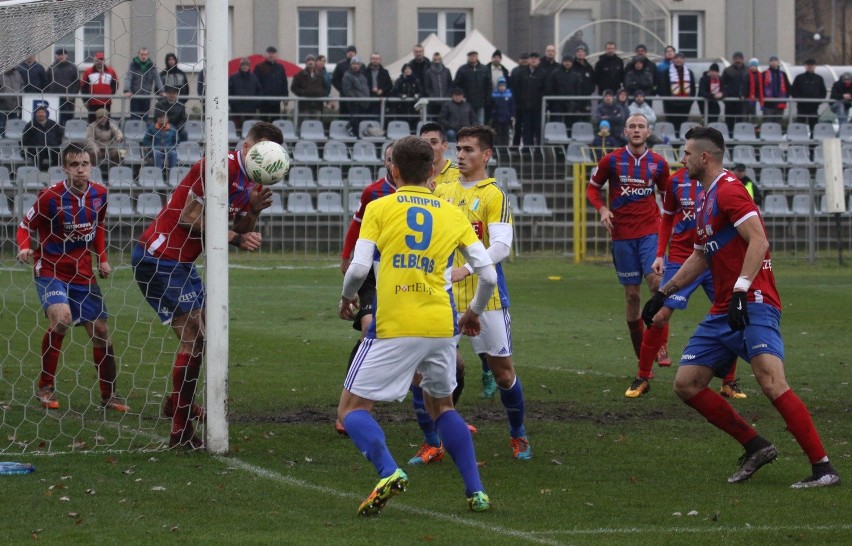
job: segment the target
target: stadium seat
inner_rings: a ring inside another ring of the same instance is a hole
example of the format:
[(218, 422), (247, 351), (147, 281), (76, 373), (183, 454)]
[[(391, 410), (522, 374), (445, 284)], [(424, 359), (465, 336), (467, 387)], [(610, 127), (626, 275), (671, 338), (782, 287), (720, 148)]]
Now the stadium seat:
[(350, 192), (348, 200), (348, 209), (350, 214), (355, 214), (360, 206), (360, 195), (355, 192)]
[(153, 218), (159, 213), (162, 208), (163, 204), (161, 196), (156, 193), (149, 193), (141, 193), (137, 199), (136, 210), (139, 215), (146, 217)]
[(381, 179), (386, 178), (387, 174), (387, 168), (385, 167), (381, 167), (378, 171), (377, 176), (377, 180)]
[(46, 173), (41, 173), (37, 167), (31, 166), (19, 166), (16, 171), (16, 180), (19, 187), (24, 190), (40, 190), (47, 186), (47, 182)]
[(48, 178), (48, 185), (51, 186), (59, 182), (66, 180), (67, 177), (64, 169), (60, 166), (53, 166), (48, 168), (47, 174)]
[(304, 214), (314, 214), (316, 211), (313, 205), (310, 194), (306, 192), (297, 192), (299, 191), (289, 193), (287, 199), (287, 213)]
[(409, 124), (405, 121), (396, 120), (394, 121), (390, 121), (387, 126), (387, 138), (391, 140), (396, 140), (405, 136), (410, 136), (411, 132)]
[(23, 217), (32, 208), (36, 201), (38, 195), (31, 193), (20, 193), (15, 195), (14, 200), (14, 215), (17, 217)]
[(810, 188), (811, 183), (811, 177), (808, 169), (800, 167), (790, 168), (787, 174), (787, 186), (798, 190)]
[(301, 166), (290, 167), (288, 179), (288, 186), (292, 188), (316, 188), (316, 184), (314, 180), (313, 173), (309, 167)]
[(664, 145), (656, 145), (653, 149), (654, 152), (662, 156), (670, 165), (679, 162), (676, 152), (672, 146)]
[(135, 187), (132, 169), (126, 166), (112, 166), (108, 172), (108, 186), (110, 189), (121, 190), (131, 190)]
[(809, 166), (813, 164), (810, 157), (810, 148), (806, 145), (792, 145), (788, 147), (786, 157), (787, 161), (790, 165), (803, 166)]
[(852, 189), (852, 168), (845, 168), (843, 171), (843, 184), (845, 189)]
[(285, 143), (290, 142), (295, 142), (299, 140), (295, 130), (295, 127), (292, 121), (288, 119), (277, 119), (272, 122), (274, 126), (281, 130)]
[(379, 122), (374, 120), (366, 120), (359, 123), (358, 132), (358, 137), (369, 142), (382, 142), (386, 140), (384, 133)]
[(92, 168), (90, 178), (92, 181), (97, 182), (102, 184), (103, 182), (103, 178), (101, 169), (96, 166)]
[(545, 145), (562, 145), (569, 144), (571, 140), (568, 135), (566, 125), (562, 122), (545, 122), (543, 141)]
[(841, 149), (842, 162), (844, 166), (852, 166), (852, 146), (848, 146), (844, 144)]
[(8, 198), (4, 194), (0, 193), (0, 217), (4, 222), (13, 216), (13, 212), (10, 206)]
[(347, 164), (349, 160), (348, 146), (343, 142), (337, 141), (329, 141), (325, 143), (323, 150), (323, 158), (325, 162), (336, 164)]
[(757, 143), (759, 140), (756, 135), (755, 125), (750, 122), (739, 122), (734, 124), (734, 130), (732, 136), (732, 140), (738, 143), (747, 144)]
[(591, 144), (593, 142), (595, 135), (593, 125), (589, 122), (578, 121), (572, 124), (571, 133), (571, 141), (587, 144)]
[(337, 166), (323, 166), (318, 169), (317, 184), (320, 188), (329, 189), (341, 189), (344, 187), (341, 168)]
[(353, 166), (348, 171), (347, 176), (350, 189), (357, 190), (365, 188), (373, 182), (372, 173), (368, 167), (360, 166)]
[(268, 208), (264, 210), (264, 215), (276, 216), (281, 216), (285, 214), (285, 210), (283, 204), (281, 193), (277, 192), (273, 192), (271, 196), (272, 204)]
[(775, 122), (765, 122), (760, 125), (760, 140), (763, 142), (776, 143), (785, 142), (786, 138), (783, 133), (781, 125)]
[(185, 142), (180, 142), (177, 147), (177, 161), (178, 165), (186, 166), (190, 166), (200, 161), (203, 157), (203, 152), (200, 145), (196, 142), (189, 141)]
[(679, 141), (686, 141), (686, 133), (691, 129), (699, 125), (699, 124), (695, 122), (686, 121), (681, 124), (679, 132)]
[(383, 163), (377, 155), (375, 146), (370, 142), (364, 142), (360, 141), (354, 143), (352, 150), (352, 162), (356, 163), (378, 165)]
[(851, 193), (848, 197), (846, 209), (846, 215), (852, 215), (852, 195)]
[(846, 123), (841, 125), (839, 130), (838, 135), (842, 142), (847, 143), (852, 142), (852, 124)]
[(192, 142), (199, 143), (204, 141), (206, 136), (205, 133), (205, 127), (202, 121), (189, 120), (182, 126), (186, 134), (186, 138), (188, 142)]
[(144, 165), (146, 162), (145, 154), (139, 142), (134, 142), (126, 141), (125, 146), (126, 152), (122, 160), (122, 165)]
[(88, 124), (87, 120), (74, 118), (67, 120), (64, 126), (64, 138), (70, 141), (85, 142), (87, 138), (87, 132)]
[(790, 143), (803, 144), (809, 143), (811, 139), (809, 125), (805, 123), (793, 122), (788, 125), (787, 129), (786, 138)]
[(329, 139), (344, 142), (354, 142), (358, 140), (358, 137), (352, 134), (348, 130), (348, 122), (343, 120), (335, 120), (331, 122), (329, 129)]
[(5, 128), (4, 137), (6, 139), (20, 142), (27, 124), (27, 122), (21, 119), (16, 118), (12, 118), (7, 120)]
[(786, 163), (783, 150), (777, 145), (765, 145), (760, 148), (760, 164), (764, 166), (785, 166)]
[(523, 195), (521, 207), (525, 215), (542, 216), (551, 216), (552, 212), (547, 205), (545, 196), (541, 194), (529, 193)]
[(670, 122), (661, 121), (654, 124), (654, 133), (665, 140), (667, 138), (670, 143), (677, 143), (679, 140), (673, 124)]
[(11, 179), (11, 174), (9, 168), (5, 166), (0, 166), (0, 191), (10, 191), (14, 189), (14, 185)]
[(319, 151), (316, 142), (301, 140), (295, 144), (293, 158), (295, 163), (302, 165), (305, 164), (316, 165), (322, 163), (319, 155)]
[(825, 189), (825, 169), (821, 167), (816, 169), (814, 179), (815, 187), (819, 189)]
[(772, 189), (783, 189), (785, 185), (784, 177), (780, 168), (776, 167), (765, 167), (761, 169), (759, 186), (763, 189), (767, 190)]
[(0, 164), (6, 165), (12, 167), (25, 164), (27, 162), (23, 155), (23, 151), (21, 145), (16, 142), (4, 142), (0, 144)]
[(831, 123), (823, 122), (817, 122), (814, 127), (812, 138), (819, 141), (823, 140), (827, 138), (834, 138), (837, 136), (833, 126)]
[(343, 215), (345, 212), (342, 205), (341, 194), (334, 192), (320, 192), (317, 196), (317, 212), (322, 214), (337, 215)]
[(727, 124), (724, 122), (712, 122), (707, 125), (709, 128), (713, 128), (719, 131), (727, 143), (730, 139), (730, 133)]
[(302, 141), (324, 142), (327, 140), (321, 120), (313, 120), (309, 119), (301, 121), (299, 132), (299, 136)]
[(522, 189), (522, 185), (518, 178), (516, 170), (512, 167), (499, 167), (494, 170), (494, 176), (499, 186), (504, 192), (508, 193), (512, 191), (518, 191)]
[(591, 150), (587, 145), (577, 142), (573, 142), (568, 145), (566, 156), (566, 160), (569, 164), (576, 163), (594, 163)]
[(131, 143), (141, 143), (146, 133), (146, 125), (143, 121), (136, 119), (127, 119), (124, 123), (122, 131), (126, 142)]
[(130, 218), (135, 215), (132, 200), (130, 195), (126, 193), (108, 193), (107, 198), (107, 216), (112, 217)]
[(171, 188), (175, 188), (183, 179), (189, 172), (191, 168), (187, 166), (178, 166), (169, 170), (168, 181), (168, 186)]
[(802, 216), (809, 216), (811, 213), (811, 209), (813, 202), (810, 195), (804, 194), (793, 195), (791, 211), (793, 215)]
[(828, 214), (828, 200), (827, 195), (823, 194), (820, 199), (819, 206), (816, 212), (821, 215)]
[(738, 145), (734, 147), (732, 155), (732, 161), (735, 163), (742, 163), (748, 166), (754, 166), (758, 164), (755, 154), (755, 151), (753, 147), (749, 145)]
[(774, 194), (769, 194), (764, 197), (763, 204), (763, 209), (766, 216), (790, 216), (791, 212), (788, 204), (787, 199), (784, 195)]
[(813, 150), (813, 160), (815, 164), (822, 165), (824, 164), (824, 158), (823, 151), (824, 149), (822, 144), (818, 144), (820, 145), (815, 146)]
[(239, 135), (243, 139), (247, 138), (248, 133), (253, 125), (260, 121), (259, 119), (247, 119), (243, 121)]
[(167, 190), (168, 188), (163, 177), (163, 171), (161, 168), (152, 166), (146, 166), (140, 168), (137, 180), (137, 184), (142, 190), (155, 191), (160, 191)]
[(228, 142), (232, 144), (236, 143), (240, 140), (240, 136), (238, 135), (235, 122), (232, 120), (227, 121), (227, 128)]
[(509, 199), (510, 209), (514, 217), (515, 216), (520, 216), (524, 214), (520, 206), (519, 200), (516, 194), (511, 193), (506, 195)]

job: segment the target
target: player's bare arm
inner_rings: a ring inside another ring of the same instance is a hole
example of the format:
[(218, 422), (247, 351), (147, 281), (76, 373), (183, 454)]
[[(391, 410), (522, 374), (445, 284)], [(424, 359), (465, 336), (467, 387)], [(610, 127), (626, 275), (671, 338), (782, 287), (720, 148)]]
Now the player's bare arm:
[(179, 220), (179, 225), (185, 228), (193, 235), (202, 236), (204, 229), (204, 209), (203, 204), (200, 200), (193, 198), (188, 198), (182, 209)]
[(249, 211), (244, 215), (236, 218), (234, 224), (234, 232), (245, 234), (254, 231), (257, 220), (261, 212), (272, 205), (272, 190), (266, 186), (256, 185), (250, 196)]
[(17, 260), (22, 263), (29, 263), (33, 258), (35, 252), (31, 249), (21, 249), (17, 254)]
[[(748, 285), (755, 279), (763, 264), (769, 244), (759, 218), (755, 214), (735, 227), (740, 235), (748, 244), (745, 256), (740, 274), (740, 278), (746, 278)], [(748, 286), (736, 290), (747, 291)]]
[(699, 276), (707, 267), (707, 263), (704, 255), (704, 251), (700, 249), (695, 249), (692, 255), (690, 255), (672, 279), (659, 289), (664, 295), (669, 296), (679, 291), (681, 287), (686, 286)]
[(664, 257), (656, 257), (652, 265), (652, 269), (654, 273), (661, 276), (664, 272)]
[(606, 206), (602, 206), (597, 210), (601, 217), (601, 223), (607, 230), (611, 236), (614, 222), (614, 214)]

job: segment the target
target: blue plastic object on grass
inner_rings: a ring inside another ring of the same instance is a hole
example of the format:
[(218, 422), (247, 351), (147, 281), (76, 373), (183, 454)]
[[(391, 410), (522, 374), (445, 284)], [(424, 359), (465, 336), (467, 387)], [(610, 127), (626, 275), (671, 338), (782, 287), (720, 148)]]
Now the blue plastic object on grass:
[(0, 475), (7, 475), (28, 474), (35, 471), (35, 467), (32, 465), (27, 463), (9, 462), (0, 462)]

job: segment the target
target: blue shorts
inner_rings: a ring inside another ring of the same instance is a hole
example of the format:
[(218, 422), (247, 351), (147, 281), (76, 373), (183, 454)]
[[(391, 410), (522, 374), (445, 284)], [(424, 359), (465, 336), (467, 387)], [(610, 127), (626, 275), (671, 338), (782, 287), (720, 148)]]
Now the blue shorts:
[(73, 284), (51, 277), (36, 277), (35, 282), (38, 296), (45, 311), (53, 304), (65, 304), (70, 307), (72, 319), (75, 324), (83, 322), (93, 322), (99, 319), (108, 319), (108, 313), (98, 284)]
[(137, 245), (133, 250), (132, 261), (134, 276), (146, 300), (155, 311), (164, 324), (170, 324), (173, 316), (179, 316), (204, 307), (205, 297), (203, 283), (193, 263), (161, 259), (146, 254), (141, 246)]
[(641, 285), (644, 277), (652, 272), (652, 266), (656, 257), (658, 237), (655, 233), (643, 237), (632, 239), (613, 241), (612, 248), (613, 262), (621, 285)]
[(762, 354), (772, 354), (784, 361), (784, 349), (779, 327), (781, 314), (779, 310), (767, 304), (750, 302), (747, 306), (750, 324), (742, 331), (732, 331), (727, 322), (727, 314), (709, 315), (699, 324), (683, 351), (679, 365), (698, 365), (712, 368), (717, 376), (722, 377), (727, 373), (736, 356), (750, 362), (753, 357)]
[[(714, 300), (714, 289), (711, 274), (708, 268), (691, 283), (665, 299), (664, 306), (671, 309), (686, 309), (688, 300), (695, 291), (701, 286), (711, 302)], [(666, 262), (664, 273), (660, 286), (664, 285), (675, 276), (683, 264), (679, 263)]]

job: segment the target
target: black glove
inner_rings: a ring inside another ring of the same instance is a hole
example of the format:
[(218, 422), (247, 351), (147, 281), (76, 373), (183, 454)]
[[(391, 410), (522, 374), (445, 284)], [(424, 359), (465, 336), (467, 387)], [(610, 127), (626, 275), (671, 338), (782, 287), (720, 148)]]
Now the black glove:
[(733, 331), (740, 331), (745, 329), (749, 322), (747, 307), (747, 292), (743, 291), (733, 291), (728, 310), (728, 323)]
[(657, 291), (645, 304), (642, 310), (642, 318), (647, 327), (651, 327), (654, 317), (664, 305), (667, 296), (662, 291)]

